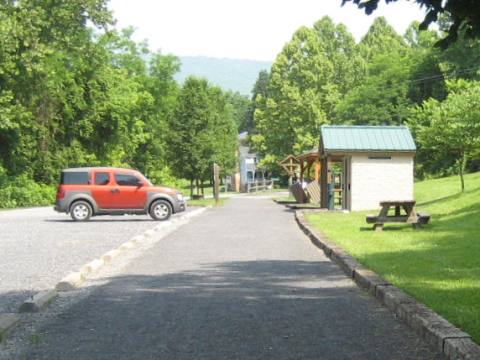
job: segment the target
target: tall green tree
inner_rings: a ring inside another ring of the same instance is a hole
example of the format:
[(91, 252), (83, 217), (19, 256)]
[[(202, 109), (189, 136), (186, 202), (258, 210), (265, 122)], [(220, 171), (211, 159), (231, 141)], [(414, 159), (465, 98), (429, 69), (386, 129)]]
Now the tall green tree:
[(368, 68), (368, 74), (363, 83), (352, 89), (342, 100), (337, 107), (337, 114), (338, 118), (343, 120), (342, 122), (359, 125), (398, 125), (403, 123), (408, 117), (410, 108), (412, 104), (408, 97), (409, 88), (410, 68), (409, 59), (405, 57), (401, 58), (394, 58), (389, 55), (378, 55), (373, 60), (371, 64)]
[(464, 174), (466, 162), (473, 154), (478, 152), (480, 145), (480, 82), (470, 82), (463, 80), (447, 82), (449, 93), (446, 99), (442, 102), (432, 99), (425, 101), (410, 122), (415, 131), (417, 139), (424, 151), (435, 152), (451, 155), (455, 157), (461, 182), (461, 191), (465, 191)]
[(361, 40), (359, 46), (360, 52), (367, 63), (371, 62), (374, 57), (381, 55), (390, 55), (391, 57), (404, 56), (407, 50), (406, 44), (404, 40), (387, 21), (384, 17), (379, 17), (375, 19), (367, 32)]
[(190, 180), (192, 196), (194, 184), (197, 189), (197, 195), (203, 188), (202, 184), (206, 180), (211, 179), (213, 162), (216, 162), (222, 169), (223, 173), (232, 171), (235, 166), (235, 155), (237, 132), (231, 106), (228, 102), (228, 97), (224, 95), (218, 87), (211, 86), (207, 80), (193, 77), (189, 77), (185, 81), (180, 93), (175, 114), (170, 123), (170, 136), (169, 141), (171, 162), (176, 175), (183, 178)]
[(384, 17), (378, 17), (373, 23), (359, 44), (360, 52), (367, 63), (365, 79), (355, 87), (351, 88), (338, 104), (336, 108), (337, 123), (366, 124), (374, 125), (387, 124), (401, 124), (406, 118), (411, 104), (407, 96), (409, 89), (408, 83), (410, 76), (410, 59), (407, 55), (409, 50), (405, 42), (386, 21)]
[(414, 103), (419, 105), (424, 101), (430, 98), (434, 98), (442, 101), (447, 95), (445, 81), (446, 80), (442, 56), (442, 51), (434, 46), (440, 36), (438, 32), (432, 30), (420, 31), (418, 22), (412, 22), (406, 32), (404, 37), (408, 47), (408, 56), (410, 60), (410, 71), (409, 92), (408, 97)]
[(264, 155), (264, 163), (274, 164), (286, 155), (292, 153), (298, 153), (318, 145), (319, 125), (332, 121), (335, 116), (334, 112), (337, 104), (347, 91), (359, 83), (364, 74), (364, 64), (353, 37), (342, 24), (336, 25), (329, 17), (325, 17), (314, 24), (313, 28), (301, 27), (278, 56), (272, 67), (266, 97), (259, 95), (256, 99), (258, 107), (255, 112), (255, 121), (256, 133), (251, 139), (256, 149)]
[(249, 118), (251, 107), (251, 102), (248, 97), (237, 92), (227, 91), (225, 95), (228, 102), (231, 105), (232, 115), (237, 126), (238, 132), (247, 131), (249, 124)]
[(249, 111), (247, 115), (247, 123), (246, 130), (251, 134), (256, 132), (255, 127), (254, 116), (255, 112), (258, 107), (257, 98), (259, 102), (267, 97), (268, 92), (269, 74), (268, 70), (263, 70), (259, 72), (256, 82), (253, 87), (251, 94), (251, 105)]
[(9, 102), (17, 112), (15, 117), (11, 119), (15, 126), (10, 128), (9, 133), (4, 135), (6, 142), (1, 145), (0, 151), (9, 174), (28, 173), (37, 180), (47, 182), (53, 181), (59, 161), (57, 156), (59, 148), (57, 137), (63, 138), (68, 136), (78, 113), (85, 109), (84, 86), (91, 68), (91, 60), (100, 49), (92, 42), (93, 31), (89, 23), (101, 29), (112, 23), (111, 15), (106, 6), (106, 1), (98, 0), (62, 1), (61, 7), (57, 2), (31, 1), (4, 2), (0, 10), (0, 26), (2, 30), (2, 41), (0, 60), (0, 88), (10, 98)]
[[(161, 181), (167, 167), (166, 153), (167, 120), (174, 111), (178, 87), (172, 76), (180, 69), (176, 57), (150, 54), (146, 43), (136, 43), (131, 39), (132, 29), (119, 32), (108, 30), (113, 20), (104, 0), (25, 1), (3, 2), (0, 8), (0, 29), (3, 35), (0, 39), (0, 101), (2, 108), (0, 112), (0, 166), (4, 167), (8, 176), (24, 175), (40, 182), (55, 183), (61, 168), (86, 165), (112, 165), (137, 167)], [(148, 67), (145, 62), (146, 57), (152, 58)]]

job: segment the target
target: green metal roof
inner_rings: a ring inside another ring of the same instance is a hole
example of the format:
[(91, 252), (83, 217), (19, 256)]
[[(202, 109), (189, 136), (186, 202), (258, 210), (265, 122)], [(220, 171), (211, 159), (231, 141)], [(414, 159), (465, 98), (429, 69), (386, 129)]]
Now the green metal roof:
[(350, 151), (354, 152), (377, 151), (413, 152), (417, 150), (412, 136), (408, 127), (404, 126), (321, 126), (322, 143), (324, 151)]

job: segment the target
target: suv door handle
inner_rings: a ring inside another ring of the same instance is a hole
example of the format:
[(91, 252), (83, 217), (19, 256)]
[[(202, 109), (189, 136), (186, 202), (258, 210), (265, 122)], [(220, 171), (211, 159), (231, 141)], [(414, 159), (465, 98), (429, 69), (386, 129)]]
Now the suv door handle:
[(115, 188), (116, 189), (111, 189), (111, 193), (118, 193), (121, 191), (119, 189)]

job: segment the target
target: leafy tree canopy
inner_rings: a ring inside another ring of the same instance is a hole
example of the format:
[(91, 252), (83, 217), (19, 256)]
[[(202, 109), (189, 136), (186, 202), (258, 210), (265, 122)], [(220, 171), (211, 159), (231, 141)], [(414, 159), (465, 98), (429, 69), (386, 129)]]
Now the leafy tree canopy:
[(416, 111), (409, 123), (415, 131), (417, 140), (424, 151), (435, 152), (452, 155), (456, 159), (461, 180), (461, 190), (465, 188), (463, 176), (467, 159), (479, 150), (480, 146), (480, 82), (469, 82), (465, 80), (447, 81), (449, 96), (443, 102), (433, 99), (427, 100)]
[[(469, 0), (415, 0), (419, 5), (427, 9), (427, 13), (420, 27), (423, 30), (427, 29), (431, 23), (437, 21), (442, 14), (447, 14), (452, 20), (451, 24), (447, 31), (447, 35), (442, 39), (437, 42), (438, 46), (445, 48), (457, 40), (461, 31), (464, 31), (466, 36), (470, 38), (476, 38), (480, 36), (480, 2)], [(364, 9), (366, 14), (370, 15), (377, 9), (378, 5), (381, 0), (342, 0), (342, 4), (349, 2), (355, 3), (359, 8)], [(399, 0), (385, 0), (386, 3), (395, 2)]]
[(264, 162), (274, 163), (289, 154), (302, 152), (318, 145), (319, 126), (331, 120), (336, 106), (343, 95), (363, 78), (365, 69), (363, 60), (353, 37), (342, 24), (335, 24), (329, 17), (325, 17), (314, 24), (313, 28), (301, 27), (278, 56), (272, 67), (265, 95), (260, 93), (255, 97), (255, 133), (251, 138), (254, 147), (264, 155)]

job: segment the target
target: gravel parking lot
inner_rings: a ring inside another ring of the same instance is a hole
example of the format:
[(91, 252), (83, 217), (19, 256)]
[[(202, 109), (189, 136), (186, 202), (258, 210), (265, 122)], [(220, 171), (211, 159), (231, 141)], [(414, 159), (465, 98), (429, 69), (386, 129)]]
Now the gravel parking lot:
[(78, 271), (81, 266), (147, 230), (154, 228), (157, 223), (153, 221), (147, 216), (137, 216), (131, 215), (94, 217), (89, 222), (81, 223), (74, 222), (65, 214), (56, 213), (51, 207), (36, 208), (0, 211), (0, 312), (16, 312), (20, 304), (30, 295), (38, 291), (51, 288), (68, 273)]

